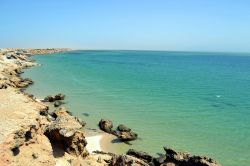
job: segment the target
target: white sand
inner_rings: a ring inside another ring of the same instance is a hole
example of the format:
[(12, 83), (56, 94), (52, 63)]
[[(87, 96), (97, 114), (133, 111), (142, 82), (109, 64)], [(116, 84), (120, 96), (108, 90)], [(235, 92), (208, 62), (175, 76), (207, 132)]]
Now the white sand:
[(86, 137), (86, 139), (88, 143), (86, 147), (89, 152), (91, 153), (96, 150), (102, 151), (101, 150), (101, 145), (100, 145), (102, 137), (104, 136), (101, 135), (95, 135), (97, 136), (92, 136)]

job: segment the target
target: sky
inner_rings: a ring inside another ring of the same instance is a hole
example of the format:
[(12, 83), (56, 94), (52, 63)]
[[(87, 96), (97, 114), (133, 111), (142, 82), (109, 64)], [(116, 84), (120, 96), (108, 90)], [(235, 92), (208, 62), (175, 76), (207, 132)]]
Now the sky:
[(187, 51), (213, 51), (236, 52), (250, 52), (250, 0), (39, 0), (0, 0), (0, 48), (50, 48), (55, 47), (59, 48), (88, 49), (156, 50)]

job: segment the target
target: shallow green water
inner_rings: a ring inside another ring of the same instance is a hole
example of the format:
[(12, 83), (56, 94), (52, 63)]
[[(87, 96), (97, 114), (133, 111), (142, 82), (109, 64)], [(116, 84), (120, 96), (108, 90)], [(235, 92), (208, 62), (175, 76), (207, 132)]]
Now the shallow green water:
[[(112, 119), (116, 126), (122, 122), (135, 130), (139, 135), (140, 139), (134, 142), (132, 146), (123, 144), (119, 146), (119, 151), (124, 151), (129, 148), (134, 148), (152, 153), (163, 152), (162, 146), (169, 146), (179, 150), (188, 151), (195, 154), (203, 154), (214, 158), (224, 165), (229, 166), (247, 166), (250, 161), (250, 57), (245, 54), (175, 52), (145, 51), (74, 51), (48, 56), (34, 56), (35, 60), (43, 66), (35, 67), (26, 71), (23, 77), (30, 77), (35, 81), (34, 85), (29, 87), (27, 91), (35, 94), (39, 99), (47, 95), (62, 92), (66, 94), (67, 106), (75, 115), (79, 116), (87, 122), (89, 128), (96, 128), (98, 121), (102, 118)], [(86, 112), (90, 116), (83, 116)]]

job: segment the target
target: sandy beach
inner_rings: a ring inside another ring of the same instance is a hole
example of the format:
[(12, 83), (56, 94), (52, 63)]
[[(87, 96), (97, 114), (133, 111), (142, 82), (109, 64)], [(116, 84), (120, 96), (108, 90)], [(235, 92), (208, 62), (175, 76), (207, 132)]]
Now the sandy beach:
[(101, 148), (101, 142), (103, 135), (95, 135), (97, 136), (92, 136), (86, 137), (86, 139), (88, 143), (86, 147), (89, 152), (92, 153), (94, 151), (99, 151), (103, 150)]

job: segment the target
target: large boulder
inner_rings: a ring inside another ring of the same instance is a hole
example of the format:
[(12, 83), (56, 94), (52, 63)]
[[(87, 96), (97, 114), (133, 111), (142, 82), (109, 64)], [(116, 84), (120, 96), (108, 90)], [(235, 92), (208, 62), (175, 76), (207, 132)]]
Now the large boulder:
[(112, 127), (113, 129), (113, 124), (111, 120), (107, 120), (101, 119), (99, 122), (99, 128), (104, 131), (111, 134), (113, 133)]

